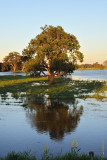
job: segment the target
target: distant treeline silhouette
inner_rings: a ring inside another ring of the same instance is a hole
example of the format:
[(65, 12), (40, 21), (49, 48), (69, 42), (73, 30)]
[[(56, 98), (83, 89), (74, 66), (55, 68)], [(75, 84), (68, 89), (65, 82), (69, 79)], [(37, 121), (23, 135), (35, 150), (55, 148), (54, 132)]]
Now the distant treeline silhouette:
[(92, 64), (85, 64), (77, 65), (77, 69), (107, 69), (107, 60), (102, 63), (104, 64), (98, 64), (100, 63), (96, 62)]

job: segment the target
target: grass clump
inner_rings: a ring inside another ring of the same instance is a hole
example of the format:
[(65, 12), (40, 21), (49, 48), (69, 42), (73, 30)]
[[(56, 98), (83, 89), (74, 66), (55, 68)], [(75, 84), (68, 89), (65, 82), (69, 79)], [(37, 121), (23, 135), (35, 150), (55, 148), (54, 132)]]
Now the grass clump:
[(37, 160), (35, 156), (33, 156), (28, 152), (24, 151), (26, 152), (19, 152), (17, 153), (13, 151), (9, 153), (8, 153), (6, 157), (4, 158), (0, 158), (0, 160)]

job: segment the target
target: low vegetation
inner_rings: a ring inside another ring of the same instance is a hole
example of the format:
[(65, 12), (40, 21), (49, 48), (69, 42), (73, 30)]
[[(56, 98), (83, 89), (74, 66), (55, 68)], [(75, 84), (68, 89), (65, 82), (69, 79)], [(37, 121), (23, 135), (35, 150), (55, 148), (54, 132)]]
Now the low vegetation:
[[(47, 153), (43, 153), (42, 158), (40, 159), (45, 160), (107, 160), (107, 158), (102, 157), (98, 156), (96, 156), (92, 158), (88, 155), (86, 154), (78, 154), (73, 152), (69, 152), (64, 155), (58, 155), (54, 157), (53, 156), (52, 154), (48, 155)], [(17, 152), (19, 153), (14, 152), (10, 152), (5, 158), (0, 158), (0, 160), (37, 160), (36, 156), (32, 156), (29, 152)]]
[[(8, 92), (16, 94), (20, 96), (21, 92), (26, 92), (26, 94), (33, 95), (40, 97), (42, 97), (46, 95), (48, 95), (48, 98), (66, 99), (83, 98), (96, 98), (100, 100), (102, 100), (107, 97), (105, 93), (106, 90), (107, 92), (107, 86), (106, 82), (92, 81), (74, 81), (70, 79), (66, 78), (57, 78), (56, 77), (55, 82), (53, 85), (49, 84), (49, 79), (48, 81), (46, 77), (35, 78), (27, 76), (1, 76), (0, 79), (0, 94), (5, 94)], [(89, 94), (92, 93), (94, 94)]]

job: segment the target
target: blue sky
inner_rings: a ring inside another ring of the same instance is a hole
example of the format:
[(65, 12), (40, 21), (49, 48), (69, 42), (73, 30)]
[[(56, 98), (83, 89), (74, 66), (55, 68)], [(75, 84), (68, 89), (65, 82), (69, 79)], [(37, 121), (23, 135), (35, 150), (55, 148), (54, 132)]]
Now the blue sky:
[(61, 25), (66, 32), (73, 34), (76, 36), (81, 46), (80, 50), (84, 55), (84, 63), (92, 63), (97, 61), (101, 63), (105, 60), (107, 60), (107, 0), (0, 0), (0, 62), (10, 51), (16, 51), (21, 54), (23, 49), (28, 45), (29, 41), (41, 32), (40, 27), (45, 25), (45, 24), (54, 26)]

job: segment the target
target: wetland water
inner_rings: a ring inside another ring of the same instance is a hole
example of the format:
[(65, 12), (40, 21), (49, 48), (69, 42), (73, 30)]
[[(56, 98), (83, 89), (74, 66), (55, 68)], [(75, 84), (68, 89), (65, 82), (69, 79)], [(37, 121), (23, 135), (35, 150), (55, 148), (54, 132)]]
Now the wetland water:
[(107, 80), (107, 70), (75, 70), (73, 74), (72, 72), (72, 75), (73, 79), (77, 79), (75, 78), (79, 79), (77, 78), (84, 79), (88, 79), (101, 80)]
[(0, 76), (9, 75), (14, 75), (12, 76), (17, 75), (23, 75), (21, 76), (26, 75), (25, 73), (21, 72), (0, 72)]
[(79, 144), (79, 148), (81, 148), (80, 153), (83, 152), (88, 153), (89, 151), (93, 151), (98, 154), (97, 150), (102, 151), (102, 141), (104, 141), (105, 151), (105, 156), (107, 156), (107, 102), (103, 102), (92, 99), (83, 100), (81, 99), (75, 99), (73, 102), (71, 101), (58, 100), (38, 99), (35, 97), (31, 97), (25, 96), (24, 98), (22, 92), (19, 97), (10, 93), (0, 95), (0, 156), (5, 156), (9, 152), (13, 150), (18, 151), (23, 151), (27, 150), (27, 151), (31, 150), (31, 153), (36, 154), (37, 157), (40, 158), (44, 148), (47, 145), (50, 151), (55, 155), (60, 152), (64, 153), (71, 150), (71, 145), (73, 139), (78, 140)]
[[(103, 101), (99, 101), (94, 99), (75, 99), (74, 101), (60, 100), (49, 100), (45, 97), (44, 99), (39, 99), (35, 97), (30, 97), (25, 94), (27, 93), (20, 93), (20, 95), (9, 93), (5, 94), (1, 94), (0, 97), (0, 156), (5, 156), (9, 152), (13, 150), (16, 151), (31, 151), (31, 153), (35, 155), (39, 158), (41, 158), (41, 154), (43, 154), (43, 150), (46, 145), (49, 150), (55, 155), (62, 150), (62, 154), (71, 150), (71, 145), (73, 139), (77, 140), (79, 144), (79, 148), (81, 148), (80, 153), (83, 152), (88, 153), (89, 151), (93, 151), (99, 155), (98, 151), (102, 151), (102, 142), (104, 141), (105, 156), (107, 157), (107, 100)], [(73, 76), (85, 78), (89, 78), (94, 79), (96, 76), (96, 79), (107, 80), (107, 70), (96, 71), (74, 71)]]
[[(75, 80), (75, 77), (77, 79), (79, 78), (82, 79), (80, 78), (84, 79), (88, 79), (103, 80), (107, 80), (107, 70), (75, 70), (74, 73), (71, 74), (70, 77), (72, 76)], [(3, 75), (25, 75), (25, 73), (17, 72), (16, 73), (10, 72), (0, 72), (0, 76)]]

